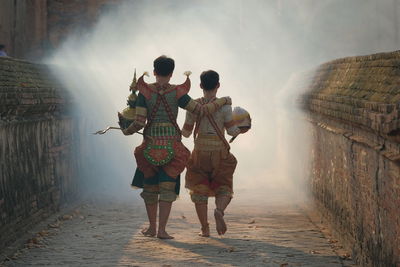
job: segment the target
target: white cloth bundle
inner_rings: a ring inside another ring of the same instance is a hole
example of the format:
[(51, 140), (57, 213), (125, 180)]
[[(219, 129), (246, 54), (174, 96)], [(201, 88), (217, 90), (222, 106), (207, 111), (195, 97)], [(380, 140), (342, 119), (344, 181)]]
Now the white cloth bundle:
[(251, 118), (249, 112), (245, 110), (245, 109), (238, 106), (234, 108), (232, 113), (233, 119), (238, 127), (241, 128), (251, 128)]

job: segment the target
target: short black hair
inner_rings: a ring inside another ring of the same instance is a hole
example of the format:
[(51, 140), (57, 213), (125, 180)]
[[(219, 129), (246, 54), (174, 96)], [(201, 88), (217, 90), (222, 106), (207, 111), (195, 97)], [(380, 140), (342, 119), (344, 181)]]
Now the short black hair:
[(0, 50), (2, 50), (6, 47), (5, 46), (4, 44), (0, 44)]
[(173, 73), (175, 65), (174, 60), (164, 55), (162, 55), (154, 60), (153, 64), (155, 73), (158, 75), (163, 76), (168, 76)]
[(207, 70), (209, 71), (205, 71), (200, 75), (201, 85), (204, 90), (212, 90), (216, 88), (219, 82), (219, 74), (216, 72), (212, 70)]

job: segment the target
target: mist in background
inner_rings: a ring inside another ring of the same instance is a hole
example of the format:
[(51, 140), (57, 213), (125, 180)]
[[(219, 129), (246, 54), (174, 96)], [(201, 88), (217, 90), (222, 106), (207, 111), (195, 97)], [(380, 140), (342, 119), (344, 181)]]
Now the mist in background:
[[(335, 58), (397, 50), (399, 46), (398, 14), (400, 7), (397, 0), (289, 0), (161, 1), (131, 1), (123, 2), (119, 7), (104, 12), (93, 29), (83, 29), (68, 38), (62, 46), (46, 63), (55, 65), (56, 73), (73, 96), (77, 104), (76, 115), (80, 118), (82, 127), (83, 165), (88, 187), (91, 191), (136, 199), (140, 191), (131, 191), (130, 185), (136, 166), (132, 150), (142, 142), (142, 136), (136, 135), (126, 137), (119, 131), (112, 131), (99, 137), (89, 134), (110, 125), (117, 126), (117, 112), (125, 108), (134, 69), (136, 68), (139, 76), (145, 71), (152, 73), (152, 61), (162, 53), (175, 59), (176, 67), (171, 83), (179, 84), (184, 81), (183, 71), (192, 70), (192, 88), (189, 94), (194, 98), (201, 97), (199, 76), (202, 71), (212, 69), (219, 72), (221, 85), (218, 96), (232, 96), (233, 106), (241, 106), (249, 111), (253, 120), (253, 128), (247, 133), (238, 137), (232, 145), (231, 151), (239, 161), (234, 177), (235, 201), (296, 201), (303, 200), (307, 193), (308, 147), (309, 143), (307, 125), (295, 104), (296, 99), (305, 87), (302, 74), (315, 68), (318, 64)], [(180, 110), (178, 124), (183, 125), (185, 110)], [(193, 138), (182, 140), (192, 150)], [(145, 81), (150, 82), (156, 81), (152, 75)], [(188, 198), (182, 186), (182, 198)]]

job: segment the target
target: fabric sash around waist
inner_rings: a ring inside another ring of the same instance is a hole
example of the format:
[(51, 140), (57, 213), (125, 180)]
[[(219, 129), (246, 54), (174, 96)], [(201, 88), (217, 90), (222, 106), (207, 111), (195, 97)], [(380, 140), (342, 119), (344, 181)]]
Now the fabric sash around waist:
[(214, 151), (219, 150), (226, 149), (224, 144), (221, 140), (218, 135), (209, 135), (199, 134), (194, 142), (195, 144), (194, 148), (197, 150), (206, 151)]

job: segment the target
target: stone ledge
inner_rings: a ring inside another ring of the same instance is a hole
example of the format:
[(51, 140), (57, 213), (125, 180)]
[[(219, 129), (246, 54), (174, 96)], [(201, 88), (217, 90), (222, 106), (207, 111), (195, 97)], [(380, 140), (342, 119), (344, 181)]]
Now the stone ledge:
[(339, 120), (344, 123), (366, 127), (379, 134), (385, 136), (389, 136), (398, 135), (400, 126), (400, 51), (376, 54), (368, 56), (350, 57), (331, 61), (323, 64), (317, 68), (314, 75), (309, 78), (309, 91), (302, 96), (301, 103), (304, 109), (312, 113), (318, 114)]
[(354, 257), (361, 266), (397, 266), (400, 262), (400, 222), (398, 218), (398, 209), (400, 202), (400, 51), (385, 53), (368, 56), (345, 58), (328, 62), (317, 68), (312, 77), (307, 77), (309, 91), (300, 98), (300, 103), (305, 110), (307, 118), (311, 123), (310, 131), (312, 136), (310, 155), (311, 159), (310, 186), (315, 203), (319, 206), (319, 210), (330, 223), (341, 240), (352, 249)]
[(0, 120), (9, 120), (9, 117), (29, 117), (35, 115), (65, 113), (68, 105), (71, 101), (66, 91), (61, 91), (62, 87), (53, 76), (48, 66), (36, 64), (21, 60), (4, 57), (0, 59)]

